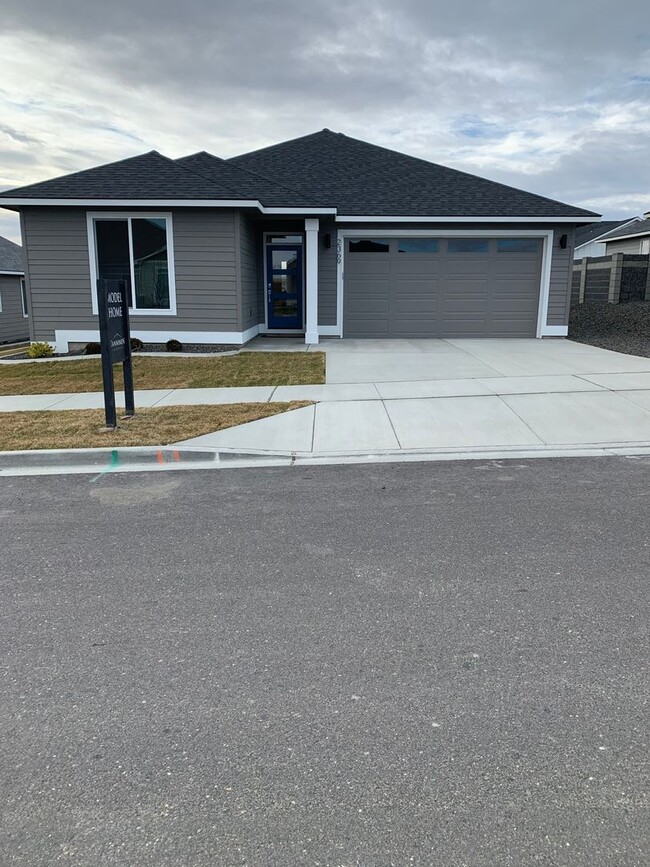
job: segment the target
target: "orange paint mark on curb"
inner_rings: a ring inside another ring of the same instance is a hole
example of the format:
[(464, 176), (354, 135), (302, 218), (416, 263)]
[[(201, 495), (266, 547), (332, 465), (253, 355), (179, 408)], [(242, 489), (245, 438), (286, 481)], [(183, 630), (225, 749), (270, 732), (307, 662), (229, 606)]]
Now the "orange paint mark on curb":
[(174, 450), (173, 453), (174, 460), (178, 462), (179, 460), (180, 462), (180, 454), (178, 450)]
[(160, 448), (157, 452), (157, 461), (160, 465), (164, 463), (164, 457), (161, 449)]

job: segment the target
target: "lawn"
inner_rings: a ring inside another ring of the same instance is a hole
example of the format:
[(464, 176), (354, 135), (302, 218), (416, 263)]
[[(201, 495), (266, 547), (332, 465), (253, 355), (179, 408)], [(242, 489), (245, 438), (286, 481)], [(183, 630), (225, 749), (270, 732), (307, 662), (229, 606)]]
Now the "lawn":
[(104, 428), (105, 418), (103, 410), (76, 410), (0, 413), (0, 451), (40, 449), (165, 445), (306, 406), (311, 404), (297, 401), (293, 402), (179, 406), (140, 409), (134, 418), (120, 421), (116, 431), (108, 431)]
[(650, 358), (650, 300), (615, 304), (602, 303), (596, 304), (589, 303), (575, 306), (571, 309), (569, 325), (569, 338), (579, 342), (618, 352)]
[[(135, 389), (158, 389), (321, 384), (325, 382), (325, 354), (318, 352), (243, 352), (237, 355), (205, 358), (136, 356), (133, 360)], [(0, 395), (41, 394), (102, 391), (101, 363), (98, 357), (78, 360), (42, 362), (0, 365)], [(122, 388), (120, 372), (116, 369), (116, 389)]]

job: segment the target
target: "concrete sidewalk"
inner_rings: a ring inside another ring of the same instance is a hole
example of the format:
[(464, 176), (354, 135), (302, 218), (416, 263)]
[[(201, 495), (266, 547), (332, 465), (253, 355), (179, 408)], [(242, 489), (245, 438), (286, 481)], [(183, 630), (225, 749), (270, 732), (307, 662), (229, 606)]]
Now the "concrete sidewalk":
[[(154, 390), (136, 392), (136, 407), (303, 400), (315, 401), (316, 405), (189, 440), (178, 445), (265, 455), (326, 455), (401, 454), (452, 449), (492, 449), (613, 446), (650, 446), (650, 359), (616, 353), (567, 341), (340, 341), (327, 344), (327, 384), (267, 387)], [(103, 396), (99, 393), (0, 397), (0, 412), (102, 408)], [(255, 348), (267, 349), (266, 343), (260, 341)], [(123, 405), (123, 394), (117, 394), (118, 405)]]
[(516, 390), (515, 383), (508, 383), (510, 390), (501, 393), (365, 400), (332, 400), (230, 429), (184, 441), (183, 446), (216, 448), (264, 454), (333, 455), (428, 450), (525, 446), (538, 447), (561, 445), (650, 445), (650, 389), (611, 391), (588, 382), (584, 389), (537, 393)]

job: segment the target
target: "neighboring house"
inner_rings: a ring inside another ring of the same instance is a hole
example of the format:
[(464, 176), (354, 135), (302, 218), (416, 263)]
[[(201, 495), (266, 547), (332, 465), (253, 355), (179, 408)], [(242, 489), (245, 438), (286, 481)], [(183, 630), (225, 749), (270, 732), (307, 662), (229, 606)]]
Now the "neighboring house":
[(604, 256), (608, 255), (602, 238), (610, 232), (615, 229), (631, 226), (635, 223), (641, 221), (641, 217), (636, 216), (630, 219), (613, 221), (601, 221), (577, 228), (575, 235), (574, 260)]
[(320, 337), (416, 338), (429, 337), (536, 337), (566, 335), (575, 227), (594, 222), (597, 214), (575, 207), (325, 130), (226, 160), (202, 152), (175, 161), (154, 152), (0, 194), (0, 205), (20, 212), (26, 256), (34, 339), (52, 341), (58, 349), (98, 339), (96, 279), (118, 277), (130, 280), (132, 300), (131, 333), (145, 341), (160, 342), (173, 337), (185, 342), (244, 344), (259, 333), (304, 335), (306, 342), (317, 343)]
[(650, 212), (646, 212), (641, 220), (637, 221), (630, 225), (621, 226), (610, 231), (601, 238), (606, 248), (606, 255), (611, 255), (616, 253), (637, 254), (650, 254)]
[(29, 338), (28, 305), (22, 251), (21, 247), (5, 238), (0, 236), (0, 344), (23, 341)]

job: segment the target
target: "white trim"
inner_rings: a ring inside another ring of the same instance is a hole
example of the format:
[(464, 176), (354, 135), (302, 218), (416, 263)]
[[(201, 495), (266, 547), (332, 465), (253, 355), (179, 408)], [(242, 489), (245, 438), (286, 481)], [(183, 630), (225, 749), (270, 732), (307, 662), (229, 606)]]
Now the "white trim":
[(340, 337), (338, 325), (318, 325), (318, 332), (319, 336), (324, 337)]
[[(238, 346), (244, 345), (264, 330), (260, 323), (242, 332), (233, 331), (229, 332), (179, 331), (175, 330), (155, 331), (132, 328), (130, 335), (146, 342), (157, 343), (163, 343), (172, 338), (187, 343), (226, 344)], [(69, 343), (99, 342), (99, 329), (55, 329), (55, 341), (49, 341), (55, 345), (55, 352), (67, 352)]]
[(2, 300), (2, 293), (0, 290), (0, 315), (3, 311)]
[(541, 337), (568, 337), (568, 326), (559, 326), (545, 325), (542, 329)]
[(318, 344), (319, 340), (318, 321), (318, 291), (319, 219), (305, 219), (305, 290), (304, 294), (305, 300), (305, 344)]
[(21, 277), (19, 281), (19, 285), (21, 301), (22, 314), (25, 319), (29, 318), (29, 314), (27, 300), (27, 290), (26, 281), (25, 277)]
[(542, 239), (543, 245), (536, 337), (551, 336), (567, 336), (558, 334), (552, 330), (566, 328), (562, 326), (546, 326), (549, 302), (552, 256), (554, 233), (552, 229), (544, 230), (439, 230), (366, 230), (360, 229), (339, 229), (337, 239), (337, 328), (339, 337), (343, 337), (343, 310), (345, 243), (347, 239), (357, 237), (383, 237), (387, 238), (410, 237), (485, 237), (489, 238), (512, 237), (534, 237)]
[(492, 223), (569, 223), (578, 224), (600, 222), (602, 217), (589, 218), (585, 217), (524, 217), (515, 215), (506, 217), (500, 216), (495, 217), (475, 216), (437, 216), (433, 217), (421, 216), (352, 216), (336, 215), (335, 222), (351, 222), (380, 223), (385, 222), (400, 223), (404, 222), (417, 223), (481, 223), (485, 222)]
[(541, 237), (552, 234), (552, 230), (546, 229), (533, 230), (529, 229), (500, 229), (496, 230), (482, 229), (466, 230), (460, 229), (445, 230), (439, 229), (414, 230), (404, 229), (397, 230), (385, 229), (370, 229), (356, 228), (354, 229), (338, 229), (338, 235), (346, 238), (355, 237), (359, 238), (374, 237), (388, 238), (411, 237), (430, 237), (435, 238), (458, 237), (486, 237), (490, 238), (509, 237), (513, 238), (524, 237)]
[(643, 231), (625, 235), (620, 235), (609, 237), (605, 234), (602, 239), (602, 243), (606, 244), (613, 243), (623, 240), (638, 238), (642, 238), (650, 236), (650, 226), (646, 226)]
[(172, 212), (110, 211), (86, 211), (86, 217), (89, 258), (92, 313), (98, 316), (97, 288), (97, 273), (96, 240), (94, 228), (94, 221), (98, 219), (126, 219), (128, 227), (131, 284), (135, 294), (134, 263), (133, 259), (131, 218), (162, 218), (166, 219), (168, 277), (170, 297), (170, 309), (130, 309), (130, 317), (162, 316), (167, 317), (177, 315), (175, 267), (175, 255), (173, 221)]
[[(536, 328), (536, 337), (541, 338), (544, 334), (544, 330), (547, 326), (548, 311), (549, 301), (554, 233), (550, 230), (543, 238), (543, 247), (541, 269), (541, 277), (538, 310), (538, 314)], [(567, 292), (570, 292), (570, 288), (567, 283)]]
[(17, 276), (24, 277), (25, 273), (24, 271), (18, 271), (0, 270), (0, 275), (3, 276)]
[(306, 215), (322, 215), (324, 214), (335, 215), (338, 209), (334, 208), (306, 207), (300, 208), (276, 207), (270, 207), (259, 205), (260, 209), (264, 214), (277, 215), (289, 215), (293, 214)]
[(106, 199), (4, 198), (0, 198), (0, 207), (41, 206), (102, 207), (134, 207), (138, 208), (147, 207), (155, 208), (184, 207), (257, 208), (261, 213), (274, 215), (336, 214), (336, 208), (310, 207), (265, 207), (258, 199), (245, 200), (231, 199)]

